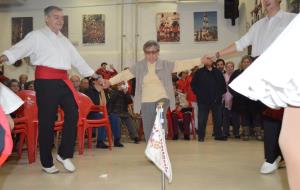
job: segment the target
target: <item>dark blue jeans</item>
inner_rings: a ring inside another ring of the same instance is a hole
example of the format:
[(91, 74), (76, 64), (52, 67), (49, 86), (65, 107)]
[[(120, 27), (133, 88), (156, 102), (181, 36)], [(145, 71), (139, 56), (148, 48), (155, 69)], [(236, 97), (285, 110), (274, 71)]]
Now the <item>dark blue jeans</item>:
[[(121, 135), (120, 124), (120, 118), (115, 114), (111, 113), (110, 115), (109, 113), (109, 118), (111, 126), (112, 132), (113, 135), (115, 140), (118, 139), (120, 139)], [(106, 140), (106, 136), (107, 138), (105, 127), (101, 127), (97, 128), (98, 131), (97, 144), (99, 144), (105, 140)], [(101, 119), (103, 117), (101, 113), (97, 112), (92, 112), (88, 115), (88, 119)]]

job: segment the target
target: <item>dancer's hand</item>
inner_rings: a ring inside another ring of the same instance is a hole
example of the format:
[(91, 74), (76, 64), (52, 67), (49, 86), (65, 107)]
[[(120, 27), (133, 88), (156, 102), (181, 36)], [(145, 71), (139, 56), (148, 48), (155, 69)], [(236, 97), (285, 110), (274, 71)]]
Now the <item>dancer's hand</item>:
[(4, 62), (8, 61), (8, 59), (5, 55), (1, 55), (0, 58), (0, 64), (4, 63)]

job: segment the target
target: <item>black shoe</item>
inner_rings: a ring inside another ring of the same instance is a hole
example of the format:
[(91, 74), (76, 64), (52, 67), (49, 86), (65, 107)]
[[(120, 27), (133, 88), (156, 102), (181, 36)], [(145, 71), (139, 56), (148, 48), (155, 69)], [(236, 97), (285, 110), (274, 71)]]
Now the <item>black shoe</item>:
[(184, 135), (184, 140), (190, 140), (190, 136), (188, 135)]
[(198, 141), (200, 142), (204, 142), (204, 138), (200, 137), (198, 137)]
[(114, 143), (114, 147), (123, 147), (125, 146), (121, 143), (119, 142), (121, 141), (115, 141)]
[(104, 149), (108, 149), (110, 147), (103, 142), (99, 143), (96, 145), (96, 148)]
[(240, 135), (235, 135), (235, 139), (240, 139), (241, 138)]
[(220, 141), (227, 141), (227, 137), (223, 136), (219, 136), (221, 137), (216, 137), (213, 139)]
[(140, 138), (136, 137), (135, 136), (134, 141), (135, 144), (139, 144), (139, 139)]

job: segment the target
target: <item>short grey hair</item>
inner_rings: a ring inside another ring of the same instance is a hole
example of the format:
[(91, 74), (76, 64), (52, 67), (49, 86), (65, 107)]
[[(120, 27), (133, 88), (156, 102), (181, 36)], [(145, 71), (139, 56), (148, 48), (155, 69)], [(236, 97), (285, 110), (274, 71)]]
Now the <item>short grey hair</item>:
[(63, 11), (63, 9), (59, 7), (55, 6), (49, 6), (44, 9), (44, 14), (45, 16), (49, 16), (51, 12), (55, 10), (59, 11)]
[(145, 53), (145, 50), (151, 47), (153, 47), (158, 51), (160, 51), (160, 45), (158, 44), (159, 43), (153, 40), (150, 40), (146, 42), (143, 46), (143, 50)]

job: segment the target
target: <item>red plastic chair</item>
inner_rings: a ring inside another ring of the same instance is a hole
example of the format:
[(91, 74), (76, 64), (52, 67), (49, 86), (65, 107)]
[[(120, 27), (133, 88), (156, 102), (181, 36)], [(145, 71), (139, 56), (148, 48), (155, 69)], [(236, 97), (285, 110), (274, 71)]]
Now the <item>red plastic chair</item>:
[[(80, 102), (79, 107), (79, 116), (77, 137), (78, 143), (79, 154), (83, 154), (84, 150), (84, 141), (85, 133), (86, 129), (88, 132), (88, 148), (90, 149), (92, 146), (92, 128), (105, 127), (108, 139), (109, 147), (110, 151), (112, 148), (112, 135), (111, 128), (107, 111), (106, 106), (98, 106), (94, 105), (92, 101), (89, 97), (82, 93), (79, 93), (79, 98)], [(88, 114), (92, 111), (97, 111), (102, 113), (103, 117), (104, 118), (98, 119), (87, 119)]]
[(33, 91), (28, 90), (24, 90), (17, 93), (17, 94), (24, 102), (24, 104), (18, 109), (17, 114), (18, 115), (22, 117), (16, 118), (14, 119), (15, 129), (14, 127), (13, 133), (18, 134), (20, 134), (19, 144), (17, 150), (19, 160), (22, 156), (22, 149), (25, 142), (25, 140), (27, 144), (28, 158), (29, 163), (31, 163), (35, 162), (36, 156), (37, 130), (37, 125), (34, 123), (37, 123), (37, 110), (35, 92)]

